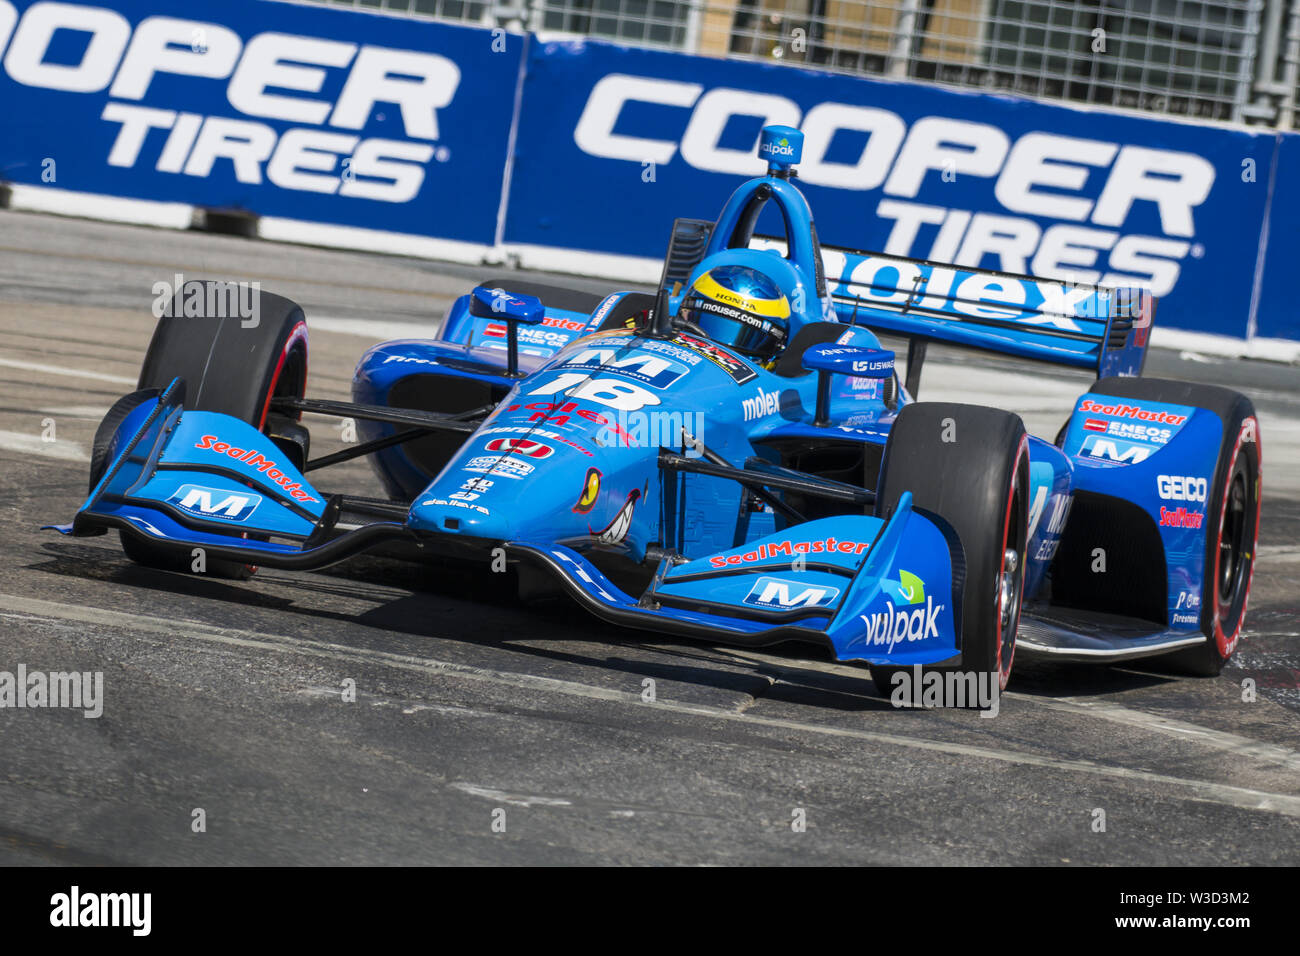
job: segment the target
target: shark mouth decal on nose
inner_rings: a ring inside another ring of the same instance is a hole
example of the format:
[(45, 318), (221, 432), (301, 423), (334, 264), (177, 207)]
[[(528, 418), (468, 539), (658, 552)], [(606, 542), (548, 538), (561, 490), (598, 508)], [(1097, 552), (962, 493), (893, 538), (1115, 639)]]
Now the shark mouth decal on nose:
[(589, 528), (597, 543), (607, 545), (614, 545), (623, 542), (630, 528), (636, 502), (642, 497), (642, 491), (634, 488), (629, 494), (624, 504), (609, 524), (599, 531)]

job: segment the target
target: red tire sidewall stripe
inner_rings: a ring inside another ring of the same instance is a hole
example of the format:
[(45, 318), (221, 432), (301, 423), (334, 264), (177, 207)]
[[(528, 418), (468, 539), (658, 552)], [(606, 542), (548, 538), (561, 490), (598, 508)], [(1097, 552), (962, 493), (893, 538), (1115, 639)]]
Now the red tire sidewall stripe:
[[(1244, 621), (1256, 560), (1262, 498), (1262, 449), (1256, 417), (1243, 419), (1225, 474), (1219, 522), (1214, 551), (1214, 572), (1207, 582), (1213, 590), (1213, 632), (1220, 655), (1227, 660), (1235, 650)], [(1256, 509), (1253, 520), (1254, 534), (1251, 543), (1251, 559), (1244, 582), (1245, 593), (1233, 633), (1229, 636), (1223, 631), (1218, 581), (1222, 556), (1222, 539), (1231, 479), (1236, 462), (1248, 433), (1256, 447)]]
[[(304, 347), (304, 361), (303, 380), (305, 386), (306, 376), (306, 358), (307, 326), (305, 321), (300, 321), (291, 330), (281, 351), (266, 394), (259, 420), (256, 427), (260, 431), (264, 428), (269, 412), (269, 408), (286, 361), (294, 346), (301, 341)], [(256, 573), (258, 566), (249, 564), (250, 573)], [(248, 534), (241, 535), (247, 539)]]
[[(1005, 568), (1005, 554), (1011, 516), (1011, 508), (1019, 482), (1019, 475), (1022, 460), (1027, 456), (1027, 435), (1024, 435), (1018, 446), (1005, 509), (1004, 527), (1002, 542), (999, 552), (999, 567), (997, 583), (1000, 596), (1001, 578)], [(1000, 605), (997, 609), (996, 631), (998, 636), (995, 662), (998, 673), (1000, 690), (1005, 689), (1008, 682), (1015, 655), (1015, 643), (1013, 638), (1010, 658), (1004, 671), (1002, 667), (1002, 635), (1000, 611)], [(1025, 561), (1025, 556), (1021, 558), (1019, 569), (1023, 580)], [(1017, 621), (1012, 623), (1014, 627), (1018, 622), (1018, 615)]]
[(304, 345), (304, 385), (306, 378), (306, 355), (307, 327), (305, 321), (300, 321), (292, 328), (278, 359), (264, 401), (262, 410), (256, 427), (260, 430), (264, 428), (269, 411), (269, 407), (276, 390), (279, 378), (289, 355), (295, 345), (301, 341)]

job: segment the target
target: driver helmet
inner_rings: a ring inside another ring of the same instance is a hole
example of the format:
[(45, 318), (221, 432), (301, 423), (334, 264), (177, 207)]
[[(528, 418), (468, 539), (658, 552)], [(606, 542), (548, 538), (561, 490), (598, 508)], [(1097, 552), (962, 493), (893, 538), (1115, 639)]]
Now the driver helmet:
[(785, 343), (789, 330), (791, 310), (789, 301), (774, 281), (755, 268), (742, 265), (723, 265), (706, 270), (692, 283), (681, 303), (678, 314), (685, 327), (716, 343), (764, 363), (773, 360)]

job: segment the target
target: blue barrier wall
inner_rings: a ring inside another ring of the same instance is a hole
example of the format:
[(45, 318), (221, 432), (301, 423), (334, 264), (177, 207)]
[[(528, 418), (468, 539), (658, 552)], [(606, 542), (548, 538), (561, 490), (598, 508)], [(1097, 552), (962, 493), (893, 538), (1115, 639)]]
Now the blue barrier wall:
[(77, 3), (0, 0), (0, 180), (113, 196), (168, 201), (456, 241), (498, 252), (524, 246), (658, 258), (674, 216), (713, 218), (739, 177), (762, 170), (752, 150), (764, 122), (799, 125), (807, 136), (800, 176), (826, 243), (1102, 283), (1148, 284), (1160, 297), (1157, 326), (1236, 336), (1300, 337), (1286, 284), (1300, 248), (1300, 137), (1083, 109), (995, 95), (578, 41), (546, 43), (497, 31), (264, 0), (111, 0)]
[(71, 6), (25, 0), (0, 0), (0, 50), (6, 51), (0, 74), (0, 179), (85, 192), (191, 204), (489, 244), (494, 241), (524, 38), (469, 28), (258, 0), (116, 0)]
[[(1158, 325), (1244, 336), (1277, 134), (1215, 128), (1038, 103), (1016, 98), (591, 43), (535, 43), (527, 65), (515, 176), (508, 203), (508, 241), (649, 256), (661, 254), (674, 214), (712, 219), (739, 175), (762, 171), (752, 147), (760, 127), (769, 122), (800, 126), (807, 135), (800, 175), (824, 242), (1049, 277), (1069, 268), (1077, 281), (1151, 285), (1159, 298)], [(558, 204), (548, 183), (572, 182), (581, 201)]]

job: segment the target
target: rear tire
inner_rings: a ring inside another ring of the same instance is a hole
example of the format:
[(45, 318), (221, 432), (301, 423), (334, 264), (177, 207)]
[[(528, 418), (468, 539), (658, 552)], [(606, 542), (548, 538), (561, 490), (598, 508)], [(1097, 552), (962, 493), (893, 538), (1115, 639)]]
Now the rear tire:
[(1223, 387), (1157, 379), (1115, 377), (1100, 379), (1090, 390), (1096, 394), (1185, 405), (1215, 412), (1223, 424), (1223, 436), (1206, 506), (1207, 537), (1200, 623), (1206, 643), (1156, 658), (1179, 672), (1200, 676), (1217, 676), (1236, 649), (1244, 621), (1255, 562), (1261, 502), (1261, 451), (1259, 427), (1252, 401), (1239, 393)]
[[(883, 455), (875, 511), (881, 518), (892, 512), (903, 492), (911, 491), (914, 507), (935, 514), (952, 526), (961, 542), (966, 568), (961, 600), (961, 669), (979, 674), (996, 674), (999, 688), (1004, 690), (1010, 677), (1023, 594), (1028, 523), (1029, 463), (1027, 435), (1019, 416), (992, 408), (950, 403), (917, 402), (903, 408), (892, 427)], [(890, 696), (892, 678), (901, 668), (872, 666), (870, 671), (881, 695)]]
[[(257, 323), (246, 328), (241, 317), (185, 316), (183, 293), (173, 301), (172, 315), (160, 318), (144, 360), (137, 392), (118, 401), (100, 425), (95, 437), (91, 479), (92, 489), (107, 464), (107, 448), (115, 430), (131, 409), (164, 389), (176, 376), (186, 380), (185, 409), (229, 414), (266, 433), (300, 469), (305, 462), (309, 436), (299, 423), (301, 413), (284, 414), (270, 410), (274, 397), (304, 397), (307, 371), (307, 327), (302, 309), (292, 301), (272, 293), (258, 292), (253, 304)], [(189, 548), (144, 541), (128, 532), (120, 532), (123, 551), (136, 563), (165, 570), (191, 573), (193, 559)], [(214, 559), (206, 562), (206, 575), (239, 580), (247, 579), (257, 569), (252, 565)], [(220, 301), (221, 283), (187, 281), (185, 289), (203, 286), (204, 302)]]

